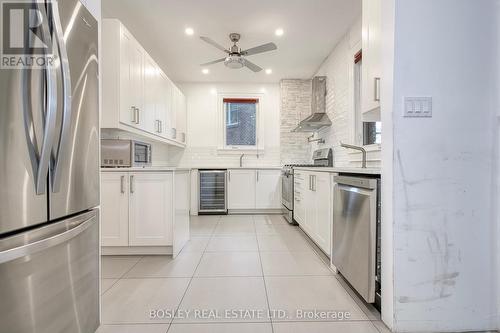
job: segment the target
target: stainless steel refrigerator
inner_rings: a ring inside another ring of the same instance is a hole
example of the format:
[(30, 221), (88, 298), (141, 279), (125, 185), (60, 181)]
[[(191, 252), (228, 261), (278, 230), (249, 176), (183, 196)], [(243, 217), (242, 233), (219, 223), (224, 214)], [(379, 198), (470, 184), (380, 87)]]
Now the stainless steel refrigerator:
[[(60, 0), (56, 1), (32, 1), (27, 15), (36, 15), (36, 19), (25, 15), (26, 20), (36, 20), (37, 29), (26, 29), (24, 40), (41, 38), (52, 47), (53, 66), (22, 68), (0, 68), (0, 332), (17, 333), (94, 332), (99, 324), (99, 216), (98, 212), (99, 198), (98, 23), (78, 0)], [(26, 48), (26, 53), (37, 51)]]

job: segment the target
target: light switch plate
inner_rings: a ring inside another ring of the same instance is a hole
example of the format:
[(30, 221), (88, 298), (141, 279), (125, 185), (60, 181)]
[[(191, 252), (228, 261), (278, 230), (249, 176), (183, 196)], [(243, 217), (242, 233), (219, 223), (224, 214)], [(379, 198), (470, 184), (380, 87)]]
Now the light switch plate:
[(404, 97), (404, 117), (432, 117), (432, 97)]

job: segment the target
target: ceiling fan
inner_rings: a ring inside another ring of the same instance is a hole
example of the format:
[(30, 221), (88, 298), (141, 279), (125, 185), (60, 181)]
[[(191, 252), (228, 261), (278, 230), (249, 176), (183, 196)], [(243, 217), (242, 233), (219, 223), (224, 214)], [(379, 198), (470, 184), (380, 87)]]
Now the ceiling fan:
[(201, 64), (201, 66), (206, 66), (222, 62), (229, 68), (234, 69), (238, 69), (244, 67), (248, 68), (254, 72), (258, 72), (262, 70), (262, 68), (246, 59), (245, 57), (274, 50), (278, 47), (272, 42), (245, 50), (241, 50), (237, 44), (240, 39), (241, 35), (237, 33), (230, 33), (229, 37), (233, 44), (229, 50), (225, 48), (208, 37), (201, 36), (200, 38), (204, 41), (222, 51), (228, 54), (227, 56), (207, 63)]

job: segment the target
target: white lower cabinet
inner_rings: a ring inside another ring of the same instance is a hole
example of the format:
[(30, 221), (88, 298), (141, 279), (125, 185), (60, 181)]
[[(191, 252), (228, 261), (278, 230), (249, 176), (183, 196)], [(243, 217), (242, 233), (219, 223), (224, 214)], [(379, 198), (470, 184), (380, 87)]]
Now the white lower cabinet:
[(304, 228), (306, 220), (305, 189), (306, 191), (307, 187), (305, 179), (305, 175), (302, 172), (296, 171), (294, 173), (294, 205), (293, 209), (294, 219)]
[(189, 171), (169, 171), (167, 172), (101, 172), (101, 245), (105, 247), (173, 247), (172, 251), (175, 256), (189, 239), (189, 204), (190, 182)]
[(130, 210), (129, 225), (129, 246), (168, 246), (172, 245), (172, 214), (173, 210), (172, 203), (172, 186), (173, 184), (172, 173), (155, 173), (139, 172), (130, 174), (130, 195), (129, 206)]
[(228, 170), (228, 187), (227, 191), (228, 201), (228, 209), (255, 209), (255, 205), (256, 175), (255, 170), (244, 169), (240, 170)]
[(176, 235), (173, 239), (173, 255), (176, 256), (190, 239), (190, 231), (189, 227), (190, 217), (190, 189), (191, 176), (189, 171), (174, 171), (174, 184), (175, 194), (173, 198), (175, 211), (174, 212), (173, 235)]
[(329, 256), (331, 246), (332, 224), (333, 226), (332, 211), (332, 191), (331, 174), (324, 172), (296, 171), (294, 175), (294, 217), (296, 221), (300, 226), (316, 244), (322, 250)]
[(332, 197), (331, 177), (329, 173), (320, 172), (314, 174), (314, 200), (312, 205), (314, 212), (312, 215), (314, 218), (312, 222), (313, 226), (313, 232), (316, 244), (326, 253), (329, 254), (331, 250), (331, 239), (333, 220), (331, 211), (333, 202)]
[(126, 173), (110, 173), (103, 173), (101, 177), (101, 222), (101, 244), (104, 246), (127, 246), (128, 242), (129, 198), (128, 181), (128, 177)]
[(281, 171), (270, 169), (232, 169), (228, 171), (228, 187), (227, 191), (228, 201), (228, 209), (233, 210), (264, 210), (271, 209), (275, 210), (281, 208)]
[(256, 170), (256, 209), (279, 209), (281, 206), (281, 170)]

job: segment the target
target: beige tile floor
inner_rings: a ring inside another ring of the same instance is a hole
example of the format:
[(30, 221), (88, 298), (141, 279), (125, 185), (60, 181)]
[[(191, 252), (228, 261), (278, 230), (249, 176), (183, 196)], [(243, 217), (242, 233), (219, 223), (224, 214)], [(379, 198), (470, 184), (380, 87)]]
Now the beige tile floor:
[[(105, 256), (102, 260), (102, 324), (97, 333), (183, 333), (196, 332), (283, 333), (288, 332), (303, 333), (384, 333), (389, 332), (380, 320), (378, 314), (358, 299), (342, 280), (334, 275), (298, 227), (288, 225), (282, 217), (277, 215), (240, 216), (198, 216), (191, 219), (191, 240), (176, 259), (166, 256), (133, 256), (121, 257)], [(297, 310), (310, 310), (327, 311), (330, 317), (325, 319), (297, 315)], [(333, 317), (347, 314), (349, 319), (339, 320)], [(152, 319), (150, 315), (152, 310), (156, 311), (157, 317)], [(268, 313), (274, 309), (276, 315), (269, 318)], [(172, 313), (176, 314), (175, 319), (171, 318)]]

